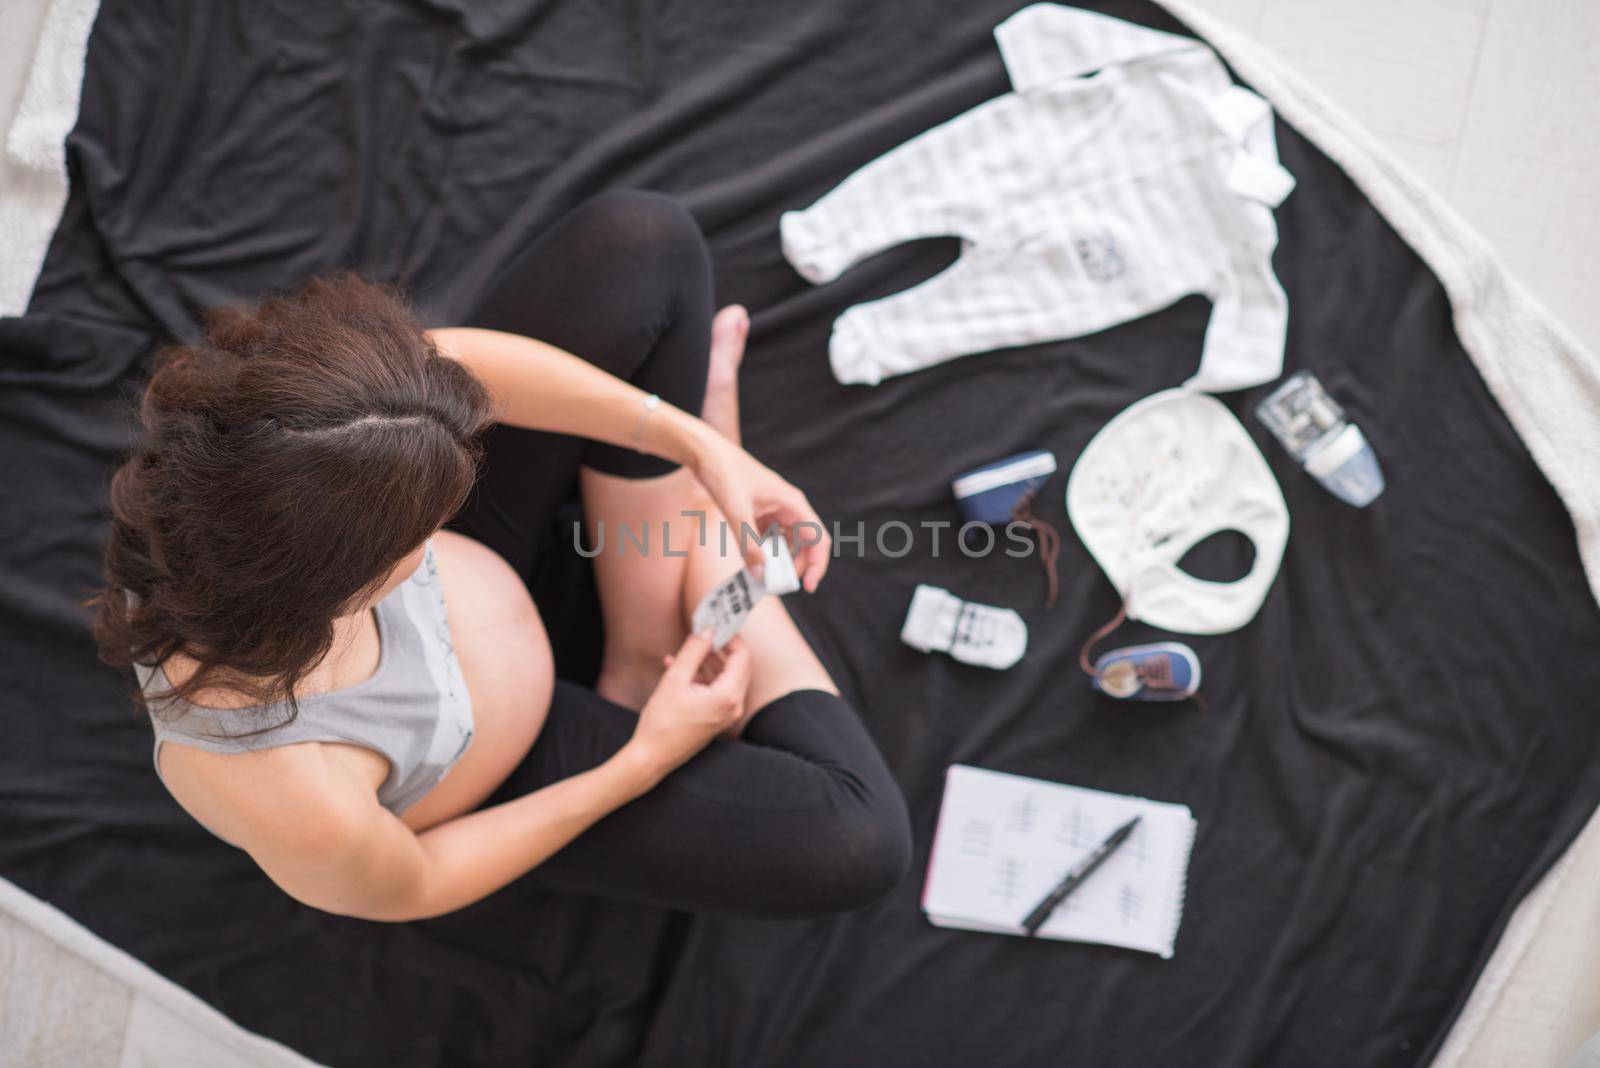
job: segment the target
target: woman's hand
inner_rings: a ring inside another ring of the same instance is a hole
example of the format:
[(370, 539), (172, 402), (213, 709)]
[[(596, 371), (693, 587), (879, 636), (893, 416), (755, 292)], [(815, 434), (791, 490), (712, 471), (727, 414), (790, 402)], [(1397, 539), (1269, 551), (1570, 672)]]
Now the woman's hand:
[(723, 513), (746, 564), (759, 576), (764, 560), (758, 538), (749, 536), (749, 531), (764, 532), (774, 523), (781, 527), (795, 552), (796, 569), (807, 592), (814, 592), (827, 568), (831, 553), (831, 540), (822, 522), (803, 493), (730, 440), (708, 427), (696, 450), (692, 469)]
[[(749, 651), (736, 636), (713, 658), (709, 635), (692, 634), (669, 660), (666, 672), (640, 712), (638, 725), (626, 746), (656, 781), (694, 756), (714, 738), (739, 722), (750, 677)], [(708, 658), (721, 666), (709, 679)]]

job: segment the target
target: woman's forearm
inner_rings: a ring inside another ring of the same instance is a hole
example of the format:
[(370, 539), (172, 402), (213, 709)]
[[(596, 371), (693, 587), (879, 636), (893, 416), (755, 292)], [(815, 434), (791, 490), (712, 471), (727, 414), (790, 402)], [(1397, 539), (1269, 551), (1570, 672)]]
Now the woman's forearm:
[(405, 920), (442, 915), (480, 900), (538, 866), (610, 812), (651, 790), (662, 779), (661, 769), (633, 747), (626, 746), (605, 763), (512, 800), (462, 815), (415, 836), (426, 859), (411, 900), (402, 903), (398, 914), (381, 918)]
[(462, 362), (482, 380), (495, 401), (498, 421), (512, 426), (568, 434), (637, 449), (691, 467), (700, 455), (705, 435), (713, 432), (699, 419), (663, 401), (653, 412), (645, 408), (646, 393), (558, 346), (517, 334), (474, 327), (445, 327), (427, 331), (443, 354)]
[(801, 492), (699, 418), (662, 401), (652, 410), (643, 391), (559, 347), (517, 334), (474, 327), (444, 327), (426, 331), (443, 354), (462, 363), (484, 383), (494, 402), (496, 420), (507, 425), (572, 435), (648, 453), (688, 467), (722, 512), (729, 529), (740, 533), (744, 559), (757, 575), (764, 565), (760, 540), (743, 536), (746, 530), (765, 530), (775, 523), (791, 533), (803, 522), (812, 532), (797, 558), (805, 588), (813, 591), (826, 570), (831, 545), (819, 517)]

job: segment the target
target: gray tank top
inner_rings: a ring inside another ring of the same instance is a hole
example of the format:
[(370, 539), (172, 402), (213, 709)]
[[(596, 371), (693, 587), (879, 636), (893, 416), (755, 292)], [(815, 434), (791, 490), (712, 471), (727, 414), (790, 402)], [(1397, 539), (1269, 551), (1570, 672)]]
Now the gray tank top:
[[(474, 721), (470, 700), (451, 639), (431, 538), (418, 569), (375, 606), (380, 643), (379, 665), (373, 675), (356, 685), (300, 698), (298, 716), (290, 723), (245, 737), (239, 736), (285, 719), (287, 704), (216, 710), (181, 700), (163, 703), (150, 714), (155, 733), (154, 759), (159, 776), (161, 746), (168, 739), (213, 752), (236, 753), (306, 741), (343, 741), (378, 752), (390, 761), (390, 772), (376, 792), (378, 801), (398, 816), (436, 785), (459, 759), (472, 738)], [(161, 698), (171, 687), (161, 666), (134, 664), (146, 697)]]

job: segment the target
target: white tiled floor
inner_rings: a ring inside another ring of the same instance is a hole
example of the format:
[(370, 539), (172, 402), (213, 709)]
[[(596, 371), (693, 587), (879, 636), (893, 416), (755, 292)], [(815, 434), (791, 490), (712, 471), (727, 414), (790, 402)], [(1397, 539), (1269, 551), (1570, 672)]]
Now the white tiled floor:
[(1196, 0), (1283, 58), (1364, 124), (1496, 246), (1509, 268), (1592, 349), (1600, 350), (1600, 71), (1600, 0)]
[[(1592, 348), (1600, 349), (1600, 158), (1600, 0), (1198, 0), (1270, 48), (1358, 118), (1496, 245), (1511, 269)], [(80, 958), (0, 918), (0, 999), (13, 1010), (0, 1025), (0, 1062), (33, 1064), (170, 1063), (180, 1049), (195, 1053), (199, 1041), (179, 1038), (182, 1028), (107, 977), (101, 978)], [(9, 125), (47, 0), (0, 0), (0, 132)], [(1568, 1031), (1555, 1046), (1567, 1050), (1598, 1021), (1574, 1018), (1597, 1011), (1589, 1003), (1558, 1024)], [(1524, 1049), (1552, 1047), (1531, 1036)]]
[(27, 75), (30, 60), (47, 4), (44, 0), (0, 0), (0, 141), (15, 111), (17, 100)]
[(0, 879), (0, 1064), (8, 1068), (314, 1068), (311, 1063), (282, 1046), (244, 1031), (209, 1006), (11, 884)]

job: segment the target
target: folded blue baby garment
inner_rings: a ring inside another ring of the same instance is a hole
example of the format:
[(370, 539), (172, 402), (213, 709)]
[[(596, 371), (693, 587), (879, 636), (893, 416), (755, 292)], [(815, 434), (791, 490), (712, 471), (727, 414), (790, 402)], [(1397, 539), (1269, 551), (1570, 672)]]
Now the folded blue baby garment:
[(1036, 492), (1057, 468), (1055, 457), (1049, 451), (1035, 450), (1018, 454), (990, 463), (958, 476), (952, 483), (952, 489), (963, 517), (967, 521), (1003, 526), (1013, 520), (1016, 507), (1023, 497)]

